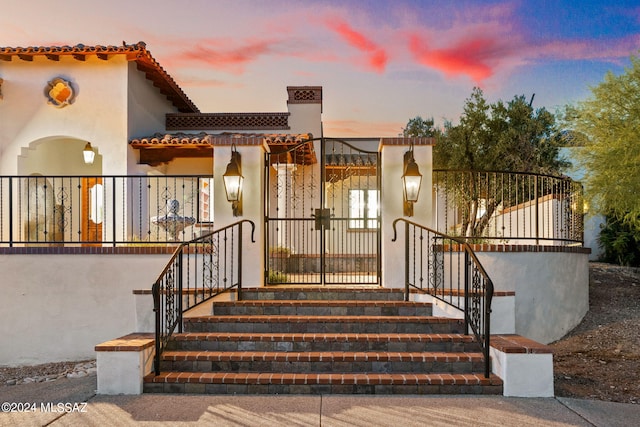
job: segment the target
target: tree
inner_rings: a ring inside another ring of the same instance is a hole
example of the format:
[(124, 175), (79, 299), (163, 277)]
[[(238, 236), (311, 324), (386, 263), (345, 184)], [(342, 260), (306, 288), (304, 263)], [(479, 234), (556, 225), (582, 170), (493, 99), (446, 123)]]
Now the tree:
[(433, 117), (424, 120), (421, 116), (417, 116), (409, 120), (405, 128), (403, 128), (403, 136), (408, 137), (433, 137), (437, 135), (438, 131), (434, 126), (434, 121)]
[(558, 155), (563, 137), (556, 124), (555, 116), (543, 108), (535, 110), (526, 100), (524, 95), (516, 96), (506, 104), (500, 100), (493, 104), (488, 104), (480, 88), (474, 88), (471, 97), (466, 100), (459, 124), (454, 126), (449, 122), (445, 123), (445, 130), (434, 150), (434, 163), (436, 168), (480, 170), (493, 170), (519, 172), (546, 173), (551, 174), (559, 172), (561, 168), (567, 165)]
[(587, 196), (594, 211), (613, 216), (636, 227), (640, 227), (640, 124), (640, 59), (632, 55), (630, 67), (625, 68), (625, 72), (617, 76), (610, 72), (605, 75), (603, 82), (592, 88), (590, 97), (574, 106), (568, 106), (565, 113), (568, 124), (576, 134), (585, 136), (582, 140), (583, 147), (578, 153), (578, 159), (587, 172), (584, 181)]
[[(434, 133), (436, 140), (434, 151), (434, 168), (460, 172), (451, 180), (451, 174), (435, 175), (436, 184), (451, 196), (456, 198), (458, 204), (462, 209), (462, 233), (468, 237), (480, 237), (498, 206), (512, 203), (516, 194), (525, 194), (525, 191), (497, 190), (496, 186), (502, 185), (489, 174), (480, 175), (470, 171), (498, 171), (509, 172), (556, 173), (567, 164), (557, 156), (563, 135), (558, 131), (554, 115), (542, 108), (535, 110), (524, 96), (517, 96), (507, 103), (500, 101), (489, 105), (480, 88), (474, 88), (470, 97), (466, 100), (458, 126), (446, 121), (444, 131)], [(413, 131), (433, 128), (433, 120), (425, 120), (418, 117), (410, 120), (405, 129), (405, 136), (424, 136)]]

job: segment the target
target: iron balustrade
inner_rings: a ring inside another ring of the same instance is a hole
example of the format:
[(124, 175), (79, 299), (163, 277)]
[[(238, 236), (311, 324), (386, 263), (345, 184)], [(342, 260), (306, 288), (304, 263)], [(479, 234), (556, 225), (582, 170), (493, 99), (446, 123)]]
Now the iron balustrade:
[(254, 243), (255, 224), (249, 220), (242, 220), (193, 240), (180, 244), (152, 287), (155, 318), (155, 349), (154, 370), (157, 376), (160, 372), (160, 364), (161, 356), (171, 336), (176, 329), (181, 333), (183, 329), (183, 313), (217, 295), (235, 288), (238, 300), (242, 300), (243, 224), (251, 224), (251, 242)]
[(186, 241), (212, 230), (212, 176), (52, 176), (32, 175), (28, 176), (0, 176), (0, 245), (6, 246), (21, 245), (35, 246), (44, 245), (140, 245)]
[(396, 242), (398, 235), (396, 226), (400, 221), (404, 222), (404, 260), (405, 300), (409, 300), (410, 289), (415, 288), (463, 312), (465, 332), (466, 336), (472, 332), (481, 348), (484, 359), (484, 375), (488, 378), (490, 374), (490, 324), (491, 304), (494, 291), (493, 283), (468, 243), (462, 240), (446, 235), (403, 218), (398, 218), (393, 223), (394, 236), (392, 241)]
[(528, 244), (565, 246), (583, 244), (584, 220), (584, 208), (583, 189), (581, 184), (566, 177), (527, 173), (490, 171), (448, 170), (433, 170), (433, 181), (436, 192), (436, 228), (441, 232), (459, 237), (474, 243)]

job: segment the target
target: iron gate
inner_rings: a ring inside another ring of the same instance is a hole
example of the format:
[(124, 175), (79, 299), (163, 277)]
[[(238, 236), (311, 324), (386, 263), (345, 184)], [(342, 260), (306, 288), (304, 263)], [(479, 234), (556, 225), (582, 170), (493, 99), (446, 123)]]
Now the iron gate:
[[(295, 283), (300, 284), (380, 284), (380, 158), (377, 151), (369, 151), (341, 140), (325, 138), (319, 138), (297, 143), (286, 142), (271, 144), (265, 160), (266, 205), (265, 210), (266, 231), (265, 248), (266, 259), (265, 284)], [(364, 146), (365, 141), (358, 141), (359, 145)]]

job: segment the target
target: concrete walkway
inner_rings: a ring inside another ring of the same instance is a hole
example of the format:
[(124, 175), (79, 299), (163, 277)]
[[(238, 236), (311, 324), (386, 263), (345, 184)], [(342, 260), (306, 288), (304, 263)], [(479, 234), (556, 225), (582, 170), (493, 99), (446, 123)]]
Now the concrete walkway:
[(595, 426), (609, 427), (638, 425), (640, 406), (587, 400), (559, 398), (510, 398), (490, 396), (338, 396), (217, 396), (175, 395), (95, 396), (96, 378), (92, 376), (78, 379), (66, 379), (45, 383), (0, 387), (0, 402), (27, 403), (36, 407), (35, 412), (0, 413), (0, 426), (192, 426), (201, 425), (224, 426), (391, 426), (395, 427), (430, 426)]

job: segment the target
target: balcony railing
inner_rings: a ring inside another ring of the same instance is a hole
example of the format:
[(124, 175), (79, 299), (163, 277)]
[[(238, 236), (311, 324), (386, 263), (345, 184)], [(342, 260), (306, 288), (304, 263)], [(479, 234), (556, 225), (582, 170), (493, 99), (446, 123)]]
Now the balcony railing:
[(114, 245), (137, 245), (180, 242), (190, 240), (212, 230), (212, 176), (51, 176), (32, 175), (22, 176), (0, 177), (0, 246)]
[(581, 184), (565, 177), (525, 173), (485, 171), (450, 170), (433, 170), (433, 182), (437, 192), (436, 201), (436, 222), (438, 231), (464, 239), (470, 243), (558, 245), (558, 246), (579, 245), (583, 244), (584, 218), (583, 188)]

